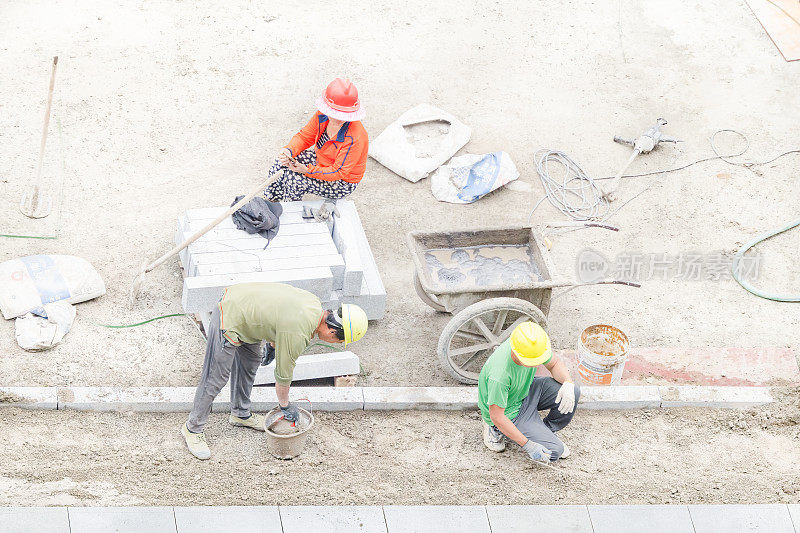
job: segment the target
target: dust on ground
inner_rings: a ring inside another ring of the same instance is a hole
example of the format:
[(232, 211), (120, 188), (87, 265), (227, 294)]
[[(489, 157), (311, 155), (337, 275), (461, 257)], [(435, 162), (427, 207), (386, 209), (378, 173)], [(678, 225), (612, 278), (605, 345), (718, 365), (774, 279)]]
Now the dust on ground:
[[(198, 382), (205, 344), (188, 319), (172, 318), (129, 329), (109, 330), (95, 325), (132, 323), (181, 310), (182, 279), (175, 259), (150, 274), (142, 299), (131, 309), (126, 302), (130, 283), (145, 258), (153, 260), (173, 245), (177, 217), (188, 208), (226, 205), (263, 178), (279, 149), (312, 115), (314, 98), (337, 75), (355, 81), (368, 114), (363, 123), (373, 139), (401, 113), (423, 101), (440, 106), (473, 128), (472, 140), (459, 153), (508, 152), (534, 194), (501, 189), (470, 205), (444, 204), (433, 199), (428, 178), (413, 185), (369, 159), (366, 176), (353, 195), (387, 289), (387, 315), (355, 346), (364, 370), (360, 385), (453, 385), (435, 356), (438, 337), (450, 317), (427, 308), (413, 292), (411, 259), (403, 236), (409, 231), (524, 224), (542, 192), (532, 156), (539, 148), (563, 149), (592, 176), (613, 175), (629, 156), (629, 149), (612, 142), (613, 135), (635, 136), (663, 115), (669, 122), (663, 132), (686, 141), (637, 158), (630, 172), (659, 170), (711, 155), (708, 137), (719, 128), (735, 128), (747, 134), (752, 145), (744, 160), (762, 160), (797, 146), (800, 62), (785, 63), (744, 0), (676, 4), (668, 0), (584, 3), (574, 10), (555, 0), (521, 3), (508, 10), (501, 1), (481, 0), (468, 9), (455, 0), (400, 3), (382, 0), (349, 7), (344, 21), (341, 2), (327, 0), (314, 3), (215, 1), (194, 5), (158, 0), (145, 2), (56, 1), (39, 4), (14, 0), (0, 2), (1, 70), (13, 74), (0, 78), (0, 197), (10, 199), (9, 214), (35, 167), (51, 57), (60, 54), (51, 125), (61, 124), (65, 174), (57, 240), (2, 239), (0, 261), (40, 253), (68, 253), (84, 257), (97, 267), (109, 287), (107, 296), (78, 306), (75, 325), (61, 346), (33, 355), (16, 346), (12, 321), (0, 322), (0, 385), (189, 386)], [(700, 254), (711, 259), (730, 253), (755, 236), (796, 217), (798, 156), (793, 154), (762, 167), (744, 168), (711, 161), (671, 174), (622, 181), (617, 206), (653, 185), (609, 220), (620, 233), (591, 229), (555, 235), (552, 256), (560, 274), (573, 275), (579, 251), (592, 247), (610, 260), (631, 254), (647, 263), (652, 254)], [(755, 298), (737, 285), (716, 262), (719, 279), (682, 280), (671, 274), (646, 280), (642, 289), (611, 286), (578, 288), (553, 301), (548, 328), (555, 348), (572, 347), (586, 325), (609, 322), (626, 332), (635, 346), (799, 347), (800, 307)], [(798, 293), (800, 231), (794, 230), (757, 247), (762, 257), (760, 285), (769, 290)], [(534, 224), (564, 219), (545, 201), (532, 216)], [(742, 139), (720, 134), (720, 152), (737, 151)], [(53, 129), (47, 146), (55, 150), (59, 136)], [(24, 230), (5, 226), (2, 233)]]
[(754, 493), (762, 501), (800, 504), (800, 413), (797, 390), (785, 394), (781, 403), (753, 410), (680, 409), (629, 411), (579, 411), (572, 423), (558, 434), (572, 449), (572, 457), (555, 464), (556, 471), (533, 464), (515, 443), (498, 455), (483, 447), (478, 412), (370, 412), (320, 413), (304, 454), (292, 461), (277, 460), (268, 453), (263, 433), (228, 425), (227, 415), (212, 414), (207, 430), (213, 458), (203, 463), (188, 455), (179, 432), (185, 414), (98, 413), (4, 409), (0, 418), (0, 505), (213, 505), (372, 504), (552, 504), (752, 503)]

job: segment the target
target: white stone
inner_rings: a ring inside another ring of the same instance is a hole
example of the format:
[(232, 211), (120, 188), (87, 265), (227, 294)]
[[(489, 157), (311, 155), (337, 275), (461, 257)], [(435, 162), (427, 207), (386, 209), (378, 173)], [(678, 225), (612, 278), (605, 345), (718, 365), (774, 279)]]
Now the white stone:
[[(188, 248), (188, 254), (216, 252), (232, 252), (241, 251), (248, 252), (256, 250), (264, 250), (266, 245), (266, 239), (259, 237), (257, 238), (248, 238), (236, 239), (225, 242), (217, 241), (198, 241), (191, 244)], [(334, 243), (330, 234), (318, 234), (296, 235), (285, 236), (280, 234), (271, 240), (267, 249), (273, 249), (285, 247), (298, 247), (330, 245)]]
[(280, 260), (298, 258), (302, 258), (319, 255), (338, 255), (338, 250), (332, 242), (324, 244), (318, 244), (307, 246), (302, 243), (295, 246), (280, 247), (276, 248), (271, 246), (265, 249), (261, 249), (242, 251), (229, 249), (224, 252), (193, 253), (192, 262), (198, 265), (210, 265), (222, 263), (243, 262), (257, 260)]
[(657, 386), (581, 386), (581, 395), (579, 401), (579, 407), (583, 409), (625, 409), (658, 408), (661, 404), (661, 397)]
[(281, 521), (284, 533), (387, 533), (383, 509), (378, 506), (337, 506), (323, 507), (301, 506), (280, 506)]
[(402, 410), (407, 409), (430, 410), (444, 410), (477, 409), (478, 393), (477, 387), (364, 387), (364, 410)]
[(513, 533), (526, 533), (538, 531), (547, 532), (593, 533), (592, 523), (586, 505), (500, 505), (498, 506), (486, 506), (487, 515), (493, 532)]
[[(364, 404), (362, 387), (299, 387), (291, 386), (290, 391), (290, 401), (307, 410), (328, 411), (347, 411), (362, 410)], [(277, 406), (278, 401), (274, 387), (254, 387), (251, 396), (251, 410), (258, 412), (265, 412)], [(230, 412), (230, 390), (226, 387), (220, 393), (212, 405), (212, 412)]]
[(748, 408), (772, 403), (774, 399), (768, 387), (709, 386), (661, 386), (660, 391), (662, 402), (661, 407), (692, 407), (737, 408)]
[(335, 278), (343, 280), (345, 275), (345, 264), (341, 255), (328, 255), (316, 254), (312, 256), (299, 258), (269, 259), (250, 258), (250, 260), (234, 262), (216, 263), (207, 265), (202, 263), (202, 256), (207, 254), (193, 255), (191, 259), (192, 268), (189, 272), (189, 276), (204, 276), (280, 270), (291, 270), (295, 269), (328, 266), (331, 270)]
[(215, 506), (196, 506), (194, 507), (174, 507), (175, 521), (178, 533), (237, 533), (241, 532), (264, 533), (282, 533), (280, 514), (277, 506), (247, 506), (237, 507)]
[(195, 392), (195, 387), (131, 387), (127, 388), (111, 387), (64, 387), (59, 389), (58, 400), (58, 406), (59, 410), (107, 411), (166, 412), (187, 412), (191, 410)]
[(70, 533), (68, 511), (66, 507), (0, 507), (0, 529), (4, 533)]
[(172, 507), (70, 507), (68, 510), (71, 533), (95, 533), (104, 532), (127, 533), (175, 533), (176, 529), (174, 513)]
[(307, 290), (322, 299), (328, 297), (332, 291), (333, 281), (333, 275), (329, 267), (315, 267), (302, 269), (208, 276), (199, 276), (189, 277), (184, 280), (182, 303), (183, 308), (186, 313), (191, 313), (207, 311), (219, 302), (225, 288), (238, 283), (255, 282), (278, 282), (283, 283)]
[(343, 285), (341, 289), (346, 296), (356, 296), (362, 294), (361, 292), (364, 270), (361, 254), (358, 248), (358, 242), (353, 224), (356, 222), (347, 214), (351, 211), (345, 210), (343, 214), (336, 218), (332, 236), (338, 250), (343, 256), (345, 265), (345, 269)]
[[(303, 355), (298, 358), (293, 374), (293, 382), (312, 379), (356, 374), (360, 373), (360, 362), (358, 356), (349, 350), (336, 352)], [(274, 383), (275, 360), (268, 365), (260, 367), (255, 378), (255, 384), (260, 385)]]
[[(214, 228), (206, 233), (197, 240), (197, 242), (218, 241), (250, 240), (260, 242), (262, 247), (266, 247), (268, 240), (264, 237), (258, 234), (250, 234), (243, 230), (237, 229)], [(297, 224), (281, 227), (274, 240), (280, 236), (286, 238), (301, 235), (321, 234), (330, 236), (330, 231), (326, 223), (318, 223)], [(191, 236), (192, 232), (185, 232), (184, 236)]]
[[(389, 533), (411, 533), (431, 531), (437, 533), (458, 533), (467, 532), (474, 533), (489, 533), (503, 529), (491, 530), (485, 507), (481, 506), (421, 506), (384, 506), (384, 515)], [(537, 528), (529, 531), (547, 531), (543, 529)]]
[[(686, 505), (589, 505), (588, 510), (595, 533), (695, 533)], [(722, 529), (718, 531), (730, 531)]]
[(57, 388), (53, 387), (0, 387), (0, 407), (7, 407), (37, 409), (57, 409)]
[(787, 505), (777, 504), (764, 504), (760, 505), (689, 505), (688, 509), (696, 533), (735, 532), (762, 533), (795, 533), (795, 528)]
[[(343, 217), (351, 221), (355, 232), (362, 261), (364, 280), (366, 284), (366, 293), (362, 282), (361, 296), (367, 294), (374, 298), (370, 301), (375, 319), (381, 319), (385, 311), (386, 291), (381, 279), (380, 274), (359, 216), (353, 202), (349, 200), (343, 200), (336, 203)], [(343, 297), (343, 302), (348, 304), (347, 297)]]

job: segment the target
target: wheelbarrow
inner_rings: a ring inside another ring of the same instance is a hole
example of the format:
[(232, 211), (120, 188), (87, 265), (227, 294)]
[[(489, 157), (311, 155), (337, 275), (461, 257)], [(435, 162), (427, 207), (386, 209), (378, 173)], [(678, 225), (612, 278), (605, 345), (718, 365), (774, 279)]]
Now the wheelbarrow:
[(415, 289), (422, 301), (437, 311), (454, 314), (441, 333), (437, 349), (438, 358), (449, 374), (462, 383), (476, 385), (482, 365), (498, 346), (507, 340), (518, 324), (531, 320), (545, 327), (554, 288), (566, 288), (565, 293), (579, 286), (603, 284), (618, 284), (639, 287), (636, 283), (621, 280), (605, 279), (587, 282), (558, 277), (541, 231), (537, 228), (522, 226), (442, 232), (409, 232), (408, 239), (415, 267), (414, 280)]

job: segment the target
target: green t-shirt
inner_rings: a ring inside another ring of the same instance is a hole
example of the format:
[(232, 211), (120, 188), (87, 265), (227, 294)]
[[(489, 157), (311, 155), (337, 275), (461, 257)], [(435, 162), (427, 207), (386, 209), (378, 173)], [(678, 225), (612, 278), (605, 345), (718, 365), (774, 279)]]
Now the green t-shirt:
[(484, 421), (489, 425), (493, 425), (489, 412), (489, 405), (496, 405), (505, 409), (505, 415), (512, 421), (518, 414), (522, 403), (527, 396), (537, 368), (518, 365), (512, 360), (510, 340), (505, 340), (487, 360), (480, 373), (478, 386), (479, 398), (479, 406)]
[(309, 292), (285, 284), (275, 283), (254, 282), (237, 284), (226, 289), (220, 304), (220, 327), (225, 337), (236, 346), (242, 343), (255, 344), (265, 341), (275, 343), (276, 359), (275, 378), (277, 383), (287, 385), (291, 384), (294, 369), (297, 359), (308, 346), (323, 314), (323, 310), (319, 299)]

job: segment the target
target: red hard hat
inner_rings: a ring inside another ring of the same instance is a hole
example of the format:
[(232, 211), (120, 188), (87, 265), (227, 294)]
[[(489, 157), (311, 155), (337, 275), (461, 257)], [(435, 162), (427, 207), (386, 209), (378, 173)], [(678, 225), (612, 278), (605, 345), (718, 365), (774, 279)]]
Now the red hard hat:
[(357, 112), (360, 107), (358, 96), (358, 92), (355, 86), (347, 79), (335, 78), (327, 87), (323, 95), (325, 103), (331, 108), (338, 111), (347, 112)]

